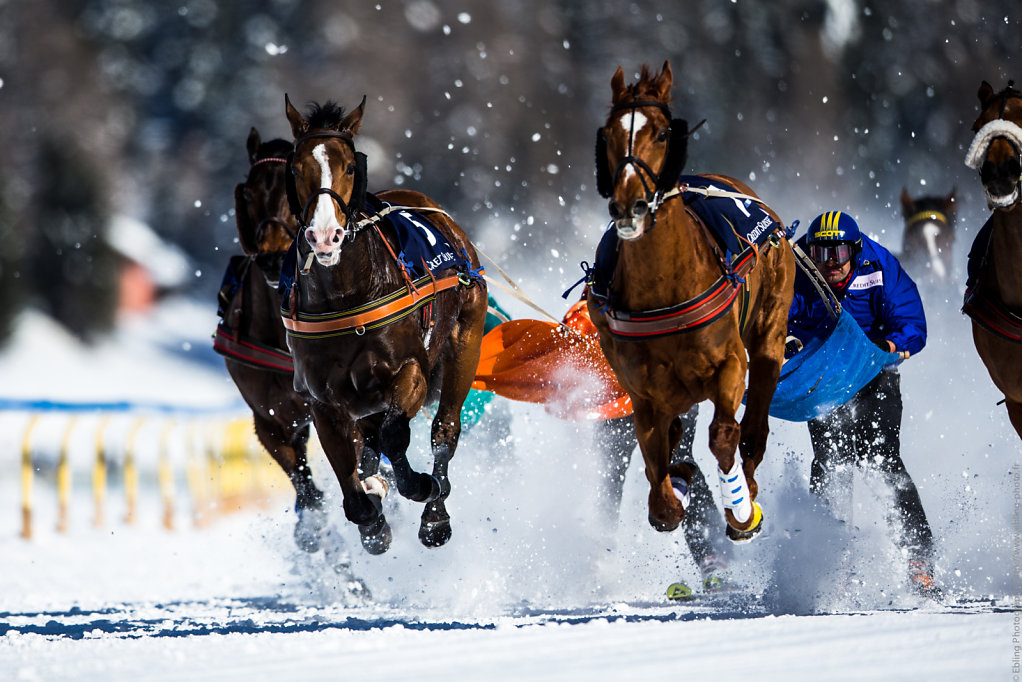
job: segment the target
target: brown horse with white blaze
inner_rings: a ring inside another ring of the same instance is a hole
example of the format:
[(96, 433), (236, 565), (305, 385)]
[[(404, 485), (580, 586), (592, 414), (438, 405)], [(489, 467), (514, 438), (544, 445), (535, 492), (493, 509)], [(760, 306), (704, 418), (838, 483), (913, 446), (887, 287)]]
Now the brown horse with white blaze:
[(999, 92), (995, 92), (988, 82), (983, 81), (978, 91), (981, 113), (972, 126), (975, 136), (967, 155), (966, 165), (978, 170), (992, 214), (977, 238), (975, 271), (970, 273), (970, 282), (963, 309), (972, 319), (975, 346), (994, 383), (1003, 394), (1010, 420), (1016, 431), (1022, 438), (1022, 270), (1018, 265), (1022, 257), (1022, 95), (1011, 83)]
[[(657, 75), (643, 65), (639, 81), (627, 86), (620, 66), (611, 80), (612, 108), (597, 141), (597, 186), (610, 201), (609, 209), (618, 240), (617, 260), (606, 301), (595, 297), (591, 286), (588, 304), (606, 356), (633, 403), (636, 434), (644, 458), (649, 486), (649, 522), (660, 531), (674, 530), (685, 517), (683, 502), (674, 492), (671, 477), (682, 476), (691, 483), (691, 472), (684, 467), (670, 468), (670, 455), (682, 436), (680, 416), (705, 399), (716, 407), (710, 428), (710, 449), (717, 460), (729, 536), (734, 542), (752, 539), (761, 529), (762, 511), (754, 501), (759, 491), (753, 474), (763, 458), (769, 432), (768, 411), (782, 364), (787, 316), (792, 299), (795, 263), (790, 246), (782, 233), (775, 233), (767, 245), (747, 250), (746, 269), (722, 277), (723, 264), (705, 227), (687, 207), (677, 190), (689, 133), (685, 121), (671, 118), (669, 106), (673, 75), (668, 61)], [(747, 186), (731, 177), (704, 175), (737, 190), (732, 196), (759, 202)], [(749, 379), (746, 408), (740, 427), (734, 418), (745, 393), (747, 371)], [(637, 331), (639, 317), (649, 320), (651, 332)], [(695, 310), (703, 317), (697, 324), (689, 315)], [(747, 301), (747, 306), (731, 305), (737, 298)], [(780, 225), (777, 215), (764, 206), (766, 212)]]
[[(286, 115), (295, 139), (288, 165), (289, 201), (299, 223), (294, 281), (280, 309), (294, 360), (296, 390), (311, 397), (312, 414), (319, 438), (343, 492), (345, 516), (359, 527), (363, 546), (372, 554), (387, 550), (392, 535), (382, 509), (382, 495), (359, 477), (358, 466), (367, 445), (390, 460), (399, 493), (425, 505), (418, 535), (426, 546), (444, 545), (451, 536), (450, 517), (444, 504), (451, 490), (447, 466), (455, 451), (461, 431), (460, 413), (478, 364), (487, 305), (486, 287), (475, 250), (462, 229), (433, 201), (418, 192), (392, 189), (374, 196), (391, 207), (385, 209), (366, 193), (366, 158), (355, 150), (354, 138), (362, 123), (366, 99), (349, 114), (332, 102), (313, 106), (305, 117), (285, 98)], [(449, 242), (452, 267), (436, 268), (412, 281), (409, 265), (395, 254), (402, 252), (395, 224), (382, 212), (393, 208), (413, 215), (415, 229), (425, 231), (432, 244)], [(431, 434), (433, 475), (413, 471), (406, 456), (410, 438), (410, 421), (428, 400), (439, 400)]]

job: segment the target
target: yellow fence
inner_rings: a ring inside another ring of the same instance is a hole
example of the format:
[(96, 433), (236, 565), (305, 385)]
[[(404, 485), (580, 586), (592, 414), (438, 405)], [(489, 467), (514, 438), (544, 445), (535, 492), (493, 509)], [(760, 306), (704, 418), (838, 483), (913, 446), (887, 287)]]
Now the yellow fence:
[(55, 484), (57, 505), (56, 531), (67, 534), (72, 524), (72, 491), (87, 481), (91, 483), (92, 525), (101, 529), (108, 521), (108, 493), (114, 490), (123, 496), (124, 524), (138, 522), (140, 495), (158, 496), (162, 527), (172, 531), (178, 518), (179, 488), (185, 487), (191, 522), (198, 526), (210, 523), (219, 515), (255, 505), (267, 505), (274, 496), (295, 494), (286, 476), (255, 438), (251, 418), (214, 419), (120, 414), (48, 414), (43, 412), (22, 414), (20, 421), (6, 413), (7, 423), (21, 429), (21, 537), (31, 539), (33, 532), (37, 478), (45, 471), (44, 479)]

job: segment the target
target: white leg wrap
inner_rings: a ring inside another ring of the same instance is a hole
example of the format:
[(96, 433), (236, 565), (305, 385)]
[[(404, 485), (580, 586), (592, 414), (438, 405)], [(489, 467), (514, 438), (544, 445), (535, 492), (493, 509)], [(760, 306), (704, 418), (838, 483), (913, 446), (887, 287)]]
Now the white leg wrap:
[(725, 474), (718, 465), (717, 470), (721, 488), (722, 502), (725, 509), (731, 509), (734, 517), (740, 523), (744, 523), (750, 519), (753, 511), (749, 488), (741, 464), (741, 457), (736, 454), (733, 465), (730, 471)]
[(383, 478), (373, 475), (361, 481), (365, 492), (370, 495), (375, 495), (379, 497), (381, 501), (386, 498), (389, 491), (389, 486)]

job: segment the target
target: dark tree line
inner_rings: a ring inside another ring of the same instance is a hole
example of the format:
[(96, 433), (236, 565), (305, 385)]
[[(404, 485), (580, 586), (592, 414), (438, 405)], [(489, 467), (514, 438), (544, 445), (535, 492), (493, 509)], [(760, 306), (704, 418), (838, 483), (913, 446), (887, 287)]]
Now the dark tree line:
[(37, 304), (85, 339), (111, 326), (115, 263), (104, 240), (105, 226), (118, 211), (140, 219), (188, 252), (199, 274), (187, 290), (210, 300), (234, 243), (232, 187), (246, 172), (244, 140), (254, 124), (266, 139), (288, 134), (282, 108), (285, 91), (297, 103), (334, 99), (347, 108), (369, 96), (359, 144), (370, 156), (370, 189), (406, 185), (428, 193), (454, 212), (487, 253), (518, 273), (561, 264), (569, 282), (605, 224), (605, 209), (593, 186), (593, 139), (609, 105), (609, 78), (619, 64), (631, 75), (645, 62), (657, 67), (669, 57), (675, 74), (675, 115), (704, 124), (690, 145), (690, 170), (724, 172), (751, 181), (786, 219), (807, 218), (822, 208), (850, 208), (879, 226), (894, 219), (899, 190), (943, 192), (958, 183), (962, 200), (980, 202), (960, 163), (982, 78), (1001, 88), (1010, 77), (1022, 82), (1022, 12), (1014, 0), (901, 0), (876, 4), (857, 0), (688, 0), (684, 3), (646, 0), (507, 0), (497, 3), (438, 0), (380, 0), (368, 3), (325, 0), (181, 0), (8, 0), (0, 5), (0, 200), (0, 335), (22, 305)]

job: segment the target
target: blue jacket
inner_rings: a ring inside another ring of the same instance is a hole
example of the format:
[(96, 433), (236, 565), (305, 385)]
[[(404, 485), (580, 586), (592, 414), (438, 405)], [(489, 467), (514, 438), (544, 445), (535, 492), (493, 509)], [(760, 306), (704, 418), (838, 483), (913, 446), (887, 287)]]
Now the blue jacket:
[[(843, 307), (854, 319), (869, 339), (875, 342), (887, 339), (895, 343), (896, 351), (907, 351), (913, 356), (925, 346), (927, 331), (922, 303), (916, 285), (893, 255), (883, 246), (863, 235), (861, 251), (855, 256), (851, 279), (844, 291), (835, 291)], [(811, 338), (824, 335), (833, 325), (826, 306), (807, 276), (797, 267), (793, 302), (789, 312), (788, 333), (805, 342)], [(804, 235), (797, 243), (804, 251), (809, 252)]]

